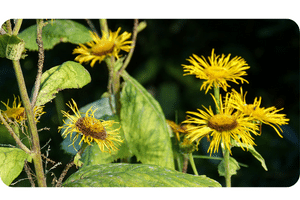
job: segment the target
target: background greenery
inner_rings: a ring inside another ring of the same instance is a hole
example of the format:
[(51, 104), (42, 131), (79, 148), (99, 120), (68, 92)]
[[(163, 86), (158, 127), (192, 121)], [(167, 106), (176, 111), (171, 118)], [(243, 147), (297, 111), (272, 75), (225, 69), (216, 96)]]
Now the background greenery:
[[(225, 20), (195, 19), (146, 19), (147, 28), (138, 34), (136, 48), (127, 70), (131, 76), (135, 78), (159, 101), (167, 119), (184, 121), (186, 111), (194, 111), (202, 105), (207, 107), (213, 103), (209, 94), (204, 96), (204, 91), (199, 91), (202, 82), (193, 76), (182, 76), (183, 72), (181, 64), (188, 64), (186, 59), (193, 54), (210, 56), (212, 48), (215, 48), (215, 53), (243, 57), (251, 67), (247, 72), (249, 84), (243, 84), (244, 91), (248, 91), (247, 99), (250, 103), (255, 97), (262, 96), (262, 107), (276, 106), (276, 108), (285, 108), (282, 112), (286, 114), (290, 121), (289, 125), (282, 127), (284, 131), (282, 140), (271, 127), (262, 125), (262, 135), (255, 138), (256, 149), (265, 159), (269, 171), (264, 170), (256, 159), (249, 153), (237, 148), (233, 149), (233, 156), (237, 161), (248, 165), (247, 169), (243, 166), (232, 179), (232, 186), (262, 187), (279, 186), (284, 187), (294, 185), (299, 177), (299, 27), (293, 21), (286, 19)], [(58, 176), (72, 157), (60, 150), (61, 137), (56, 128), (62, 123), (60, 113), (56, 112), (55, 102), (46, 104), (45, 110), (47, 113), (42, 116), (38, 128), (49, 127), (51, 131), (44, 131), (40, 133), (42, 147), (51, 137), (49, 159), (64, 163), (52, 171)], [(93, 67), (84, 64), (92, 77), (92, 82), (80, 90), (72, 89), (62, 91), (58, 97), (65, 102), (74, 98), (80, 107), (99, 99), (106, 89), (108, 79), (106, 66), (104, 62)], [(19, 93), (11, 61), (0, 58), (0, 101), (6, 102), (8, 98), (12, 104), (13, 94), (19, 95)], [(72, 52), (76, 45), (68, 43), (60, 43), (51, 50), (45, 52), (45, 61), (43, 71), (69, 60), (74, 60), (75, 56)], [(37, 61), (37, 52), (27, 52), (28, 56), (21, 64), (29, 92), (32, 88), (35, 80)], [(224, 185), (224, 177), (218, 177), (217, 166), (220, 161), (199, 159), (195, 159), (196, 164), (199, 174), (204, 174)], [(112, 31), (116, 31), (118, 27), (122, 27), (121, 33), (125, 31), (132, 32), (133, 20), (125, 19), (108, 20), (108, 26)], [(0, 144), (7, 143), (11, 141), (5, 134), (5, 129), (0, 125)], [(209, 144), (204, 140), (200, 144), (199, 151), (193, 154), (205, 155)], [(34, 19), (24, 20), (20, 32), (26, 28), (36, 23)], [(21, 181), (14, 186), (30, 186), (29, 181)], [(97, 30), (99, 29), (99, 20), (92, 20)], [(88, 27), (86, 20), (74, 20), (80, 23)], [(238, 90), (240, 85), (232, 84), (232, 87)], [(48, 173), (48, 183), (53, 179)], [(47, 146), (41, 151), (45, 154)], [(5, 105), (0, 105), (0, 109), (4, 109)], [(76, 170), (72, 168), (68, 175)], [(187, 173), (192, 173), (190, 167)], [(20, 175), (26, 177), (25, 172)], [(217, 154), (213, 156), (221, 156)]]

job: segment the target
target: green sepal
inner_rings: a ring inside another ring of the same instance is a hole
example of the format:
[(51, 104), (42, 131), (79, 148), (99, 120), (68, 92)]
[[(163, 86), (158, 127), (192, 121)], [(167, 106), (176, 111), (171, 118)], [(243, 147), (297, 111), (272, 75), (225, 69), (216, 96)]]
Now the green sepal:
[(168, 168), (161, 167), (156, 165), (142, 164), (134, 164), (116, 163), (111, 164), (93, 165), (83, 167), (73, 174), (63, 183), (63, 187), (221, 187), (221, 185), (216, 181), (203, 175), (199, 176), (196, 176), (179, 172)]
[(18, 60), (22, 58), (24, 56), (22, 55), (25, 49), (25, 45), (24, 41), (17, 36), (13, 35), (3, 34), (5, 35), (0, 35), (0, 57), (5, 58), (12, 60)]

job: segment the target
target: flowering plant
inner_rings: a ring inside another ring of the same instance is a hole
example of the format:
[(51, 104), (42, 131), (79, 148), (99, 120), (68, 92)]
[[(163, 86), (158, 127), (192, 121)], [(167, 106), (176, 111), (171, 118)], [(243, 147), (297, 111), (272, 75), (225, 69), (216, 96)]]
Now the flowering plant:
[[(36, 24), (20, 31), (23, 21), (19, 19), (14, 21), (8, 19), (2, 26), (0, 40), (0, 57), (7, 59), (12, 63), (20, 94), (14, 97), (13, 103), (2, 101), (3, 107), (0, 111), (0, 124), (14, 141), (0, 146), (0, 177), (5, 184), (13, 185), (21, 181), (20, 175), (24, 169), (31, 186), (76, 187), (116, 187), (120, 186), (131, 187), (221, 187), (219, 182), (197, 171), (202, 167), (195, 164), (194, 158), (215, 159), (221, 160), (216, 169), (220, 176), (224, 176), (226, 181), (224, 186), (231, 186), (231, 178), (243, 164), (235, 160), (232, 148), (240, 148), (251, 153), (261, 164), (264, 169), (268, 170), (264, 157), (254, 148), (256, 136), (263, 135), (261, 125), (269, 125), (282, 138), (282, 125), (288, 125), (289, 119), (281, 112), (283, 108), (278, 109), (274, 106), (265, 108), (261, 97), (254, 99), (253, 103), (246, 101), (246, 94), (241, 86), (239, 92), (231, 88), (232, 83), (237, 84), (249, 83), (246, 79), (251, 68), (244, 58), (237, 56), (230, 59), (231, 55), (216, 55), (213, 48), (208, 59), (193, 54), (187, 60), (188, 64), (182, 64), (184, 76), (194, 74), (201, 85), (200, 89), (206, 94), (213, 90), (212, 99), (215, 105), (186, 112), (186, 118), (180, 124), (166, 118), (160, 104), (153, 96), (138, 80), (129, 74), (130, 62), (136, 48), (138, 35), (147, 27), (146, 21), (134, 20), (132, 31), (119, 27), (110, 29), (106, 19), (99, 19), (100, 32), (97, 30), (91, 20), (86, 20), (88, 27), (73, 20), (49, 20), (37, 19)], [(46, 57), (45, 50), (54, 50), (55, 46), (62, 42), (68, 42), (75, 46), (70, 54), (75, 58), (60, 63), (45, 70), (44, 65)], [(86, 98), (84, 103), (72, 97), (65, 102), (61, 91), (67, 89), (82, 89), (92, 84), (96, 85), (104, 91), (94, 101), (90, 100), (91, 95), (83, 93)], [(33, 56), (31, 51), (38, 51), (35, 82), (32, 91), (28, 93), (24, 77), (26, 68), (21, 67), (22, 61), (26, 61), (27, 56)], [(53, 102), (57, 111), (57, 125), (55, 131), (46, 127), (38, 129), (45, 117), (53, 112), (47, 106)], [(52, 148), (57, 148), (71, 160), (66, 163), (48, 155)], [(101, 74), (107, 73), (108, 80), (105, 86), (94, 80), (93, 70), (98, 68)], [(206, 150), (209, 156), (194, 155), (205, 138), (209, 145)], [(222, 152), (223, 157), (215, 157), (211, 155)], [(193, 175), (188, 172), (189, 163), (192, 169)], [(76, 172), (70, 174), (72, 166)], [(51, 137), (60, 139), (51, 141)], [(46, 136), (47, 142), (42, 142)]]

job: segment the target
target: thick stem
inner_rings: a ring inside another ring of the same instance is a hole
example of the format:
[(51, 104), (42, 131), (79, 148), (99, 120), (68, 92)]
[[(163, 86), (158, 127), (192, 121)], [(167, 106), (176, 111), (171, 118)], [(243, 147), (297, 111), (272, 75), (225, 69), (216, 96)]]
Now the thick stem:
[(225, 149), (224, 156), (225, 169), (225, 173), (226, 187), (231, 187), (231, 178), (230, 169), (229, 160), (230, 154), (229, 156), (229, 151), (226, 147)]
[(20, 29), (23, 19), (17, 19), (12, 33), (13, 35), (17, 35)]
[(33, 93), (32, 100), (31, 104), (33, 108), (34, 107), (37, 99), (38, 93), (40, 89), (41, 79), (43, 66), (44, 60), (44, 51), (42, 37), (42, 29), (45, 25), (45, 24), (42, 19), (37, 19), (37, 38), (36, 42), (38, 46), (38, 70), (35, 82), (34, 92)]
[(185, 173), (187, 172), (188, 166), (188, 158), (187, 154), (183, 154), (184, 159), (183, 163), (182, 172)]
[(24, 79), (19, 60), (14, 61), (13, 59), (13, 65), (15, 72), (20, 92), (20, 95), (24, 106), (28, 124), (31, 135), (31, 137), (33, 145), (31, 152), (31, 156), (32, 156), (35, 168), (36, 176), (37, 176), (38, 184), (41, 187), (47, 187), (43, 169), (42, 162), (38, 133), (37, 129), (34, 115), (33, 110), (31, 106), (26, 87)]
[(220, 112), (219, 107), (220, 109), (220, 88), (218, 87), (214, 87), (214, 96), (216, 100), (217, 103), (216, 108), (216, 114), (219, 114)]
[[(229, 158), (229, 149), (226, 148), (225, 145), (222, 145), (223, 143), (223, 141), (221, 141), (221, 145), (222, 150), (224, 159), (225, 167), (225, 173), (226, 187), (231, 187), (231, 177), (230, 173)], [(219, 114), (220, 112), (220, 104), (222, 99), (220, 99), (220, 89), (217, 85), (217, 87), (214, 87), (214, 96), (216, 100), (217, 105), (216, 106), (216, 113)]]
[(193, 153), (189, 153), (188, 157), (189, 156), (190, 163), (192, 168), (195, 175), (199, 175), (198, 174), (194, 161), (192, 154)]
[(108, 27), (107, 20), (105, 19), (99, 19), (100, 23), (101, 32), (102, 31), (103, 31), (107, 33), (108, 33)]

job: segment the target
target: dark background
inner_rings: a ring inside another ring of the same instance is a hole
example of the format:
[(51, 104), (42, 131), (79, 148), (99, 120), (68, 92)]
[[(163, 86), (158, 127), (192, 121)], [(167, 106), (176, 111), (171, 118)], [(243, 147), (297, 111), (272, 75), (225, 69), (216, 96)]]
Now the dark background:
[[(195, 111), (203, 105), (207, 107), (214, 104), (208, 92), (207, 96), (199, 89), (202, 82), (194, 76), (183, 76), (183, 70), (181, 64), (190, 64), (186, 59), (194, 53), (200, 56), (210, 56), (213, 47), (217, 55), (230, 53), (232, 57), (239, 56), (243, 57), (251, 68), (247, 70), (248, 76), (243, 77), (250, 82), (242, 85), (244, 91), (248, 91), (247, 100), (251, 104), (255, 97), (262, 97), (262, 107), (274, 106), (278, 109), (284, 107), (281, 113), (285, 113), (290, 120), (289, 125), (282, 127), (284, 138), (280, 138), (272, 128), (266, 125), (262, 125), (262, 135), (255, 137), (256, 149), (264, 158), (269, 171), (264, 170), (256, 159), (249, 153), (237, 148), (232, 149), (233, 156), (237, 161), (246, 164), (248, 168), (242, 167), (232, 178), (232, 186), (240, 187), (284, 187), (291, 186), (297, 182), (299, 177), (299, 28), (296, 23), (288, 19), (232, 19), (228, 20), (220, 19), (146, 19), (147, 28), (138, 34), (136, 47), (127, 71), (141, 83), (159, 102), (167, 119), (184, 121), (186, 111)], [(38, 128), (49, 127), (51, 131), (44, 131), (40, 133), (42, 147), (51, 137), (49, 157), (58, 162), (63, 162), (63, 166), (59, 166), (52, 171), (59, 176), (65, 165), (70, 161), (71, 156), (60, 151), (61, 135), (57, 132), (57, 128), (60, 124), (54, 102), (47, 103), (45, 109), (47, 113), (42, 116)], [(81, 89), (65, 90), (60, 93), (65, 102), (73, 98), (81, 107), (100, 98), (107, 85), (107, 70), (104, 62), (91, 68), (88, 64), (84, 65), (92, 77), (92, 82)], [(11, 61), (0, 58), (0, 100), (6, 103), (8, 98), (12, 104), (13, 94), (19, 95), (17, 85)], [(67, 43), (61, 43), (45, 53), (44, 71), (69, 60), (73, 60), (77, 56), (71, 54), (76, 45)], [(37, 52), (28, 52), (28, 57), (24, 60), (20, 60), (28, 90), (31, 91), (36, 76)], [(224, 177), (219, 177), (217, 170), (218, 161), (195, 159), (196, 164), (199, 174), (204, 174), (216, 180), (225, 185)], [(132, 32), (133, 20), (123, 19), (108, 20), (108, 26), (112, 31), (116, 31), (118, 27), (122, 27), (121, 33), (125, 31)], [(205, 155), (208, 147), (206, 140), (200, 143), (199, 151), (193, 154)], [(23, 20), (21, 31), (27, 27), (36, 23), (35, 20)], [(18, 183), (14, 186), (30, 186), (29, 181), (25, 180)], [(6, 137), (0, 137), (0, 144), (10, 142)], [(99, 20), (92, 20), (97, 30), (99, 30)], [(239, 91), (239, 85), (229, 82), (232, 87)], [(74, 20), (83, 24), (88, 27), (86, 20)], [(48, 173), (48, 183), (53, 179)], [(4, 105), (0, 105), (0, 109), (4, 109)], [(188, 172), (193, 173), (189, 167)], [(75, 172), (73, 168), (69, 173)], [(42, 151), (45, 153), (47, 146)], [(20, 176), (25, 176), (24, 171)]]

